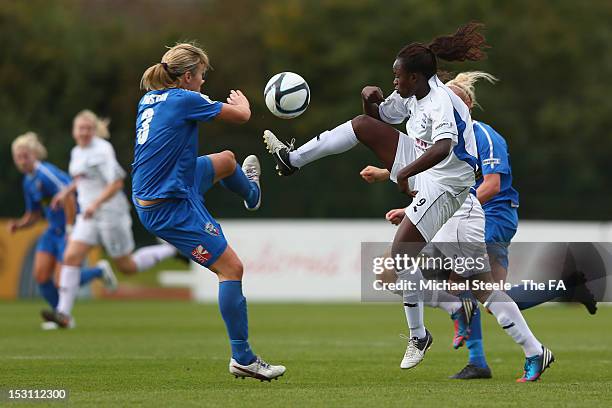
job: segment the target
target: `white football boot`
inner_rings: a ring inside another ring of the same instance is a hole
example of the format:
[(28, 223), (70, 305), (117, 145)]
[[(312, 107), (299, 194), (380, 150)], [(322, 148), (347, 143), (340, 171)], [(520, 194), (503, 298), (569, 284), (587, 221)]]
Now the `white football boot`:
[(430, 347), (433, 341), (433, 338), (429, 331), (426, 328), (426, 336), (422, 339), (418, 339), (417, 337), (413, 337), (409, 339), (406, 351), (402, 360), (400, 364), (400, 368), (405, 369), (409, 369), (414, 367), (420, 363), (424, 358), (426, 352)]
[(271, 365), (262, 360), (259, 356), (255, 361), (248, 365), (242, 365), (232, 358), (229, 364), (229, 372), (237, 378), (243, 378), (250, 377), (264, 381), (270, 381), (284, 375), (286, 368), (281, 365)]
[(287, 144), (281, 142), (270, 130), (265, 130), (263, 136), (264, 142), (269, 153), (271, 153), (276, 163), (276, 169), (279, 175), (284, 176), (289, 176), (299, 169), (290, 164), (289, 154), (294, 148), (295, 139), (292, 139), (291, 143)]

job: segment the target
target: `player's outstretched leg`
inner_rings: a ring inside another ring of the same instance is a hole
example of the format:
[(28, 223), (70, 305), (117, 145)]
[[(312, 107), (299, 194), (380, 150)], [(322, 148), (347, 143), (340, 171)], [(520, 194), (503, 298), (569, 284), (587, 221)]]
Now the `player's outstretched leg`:
[(287, 176), (292, 174), (298, 169), (309, 163), (330, 155), (339, 154), (350, 150), (360, 142), (373, 151), (388, 170), (392, 168), (396, 153), (400, 133), (390, 125), (366, 115), (359, 115), (353, 119), (340, 125), (329, 131), (326, 131), (294, 150), (293, 141), (288, 144), (282, 142), (269, 130), (264, 131), (264, 141), (269, 152), (273, 155), (279, 175)]
[(209, 268), (218, 274), (219, 282), (219, 308), (224, 321), (230, 341), (232, 356), (229, 363), (229, 372), (237, 378), (253, 377), (265, 382), (283, 376), (286, 370), (283, 365), (271, 365), (253, 353), (248, 341), (248, 326), (247, 303), (242, 291), (242, 278), (243, 268), (241, 262), (231, 247), (227, 246), (226, 250)]

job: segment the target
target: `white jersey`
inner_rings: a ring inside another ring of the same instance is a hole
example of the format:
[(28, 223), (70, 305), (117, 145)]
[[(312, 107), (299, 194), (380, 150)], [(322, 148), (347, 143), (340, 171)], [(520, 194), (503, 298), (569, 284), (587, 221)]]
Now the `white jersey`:
[[(72, 149), (69, 167), (69, 173), (76, 181), (78, 201), (81, 211), (87, 209), (100, 195), (109, 184), (117, 180), (125, 178), (126, 174), (118, 162), (112, 145), (107, 141), (98, 137), (94, 137), (89, 145), (85, 147), (76, 146)], [(119, 213), (124, 214), (129, 213), (129, 205), (124, 192), (120, 190), (113, 196), (101, 205), (95, 216), (99, 218), (108, 216), (113, 217)]]
[(474, 174), (477, 164), (477, 148), (470, 115), (468, 107), (445, 85), (434, 75), (429, 80), (430, 92), (423, 98), (418, 100), (413, 96), (409, 98), (403, 98), (395, 91), (390, 95), (379, 106), (379, 116), (385, 122), (391, 124), (399, 124), (408, 119), (406, 126), (407, 135), (415, 140), (414, 147), (417, 159), (431, 146), (438, 140), (451, 139), (452, 145), (450, 154), (438, 164), (426, 171), (433, 179), (444, 185), (459, 186), (472, 186), (475, 182)]

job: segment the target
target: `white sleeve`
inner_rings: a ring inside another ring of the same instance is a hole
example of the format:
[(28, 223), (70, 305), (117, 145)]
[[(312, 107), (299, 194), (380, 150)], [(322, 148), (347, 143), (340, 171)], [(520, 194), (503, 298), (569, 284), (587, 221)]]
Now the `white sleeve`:
[(430, 113), (432, 136), (432, 143), (444, 139), (452, 139), (453, 142), (457, 143), (458, 139), (458, 132), (452, 102), (449, 96), (445, 92), (440, 92), (438, 97)]
[(98, 165), (103, 178), (109, 184), (117, 180), (126, 178), (126, 173), (117, 161), (113, 146), (109, 144), (103, 148), (99, 156), (99, 160)]
[(387, 123), (392, 124), (400, 124), (410, 116), (409, 112), (406, 106), (405, 99), (400, 96), (395, 90), (394, 92), (387, 97), (379, 106), (379, 115), (382, 120)]

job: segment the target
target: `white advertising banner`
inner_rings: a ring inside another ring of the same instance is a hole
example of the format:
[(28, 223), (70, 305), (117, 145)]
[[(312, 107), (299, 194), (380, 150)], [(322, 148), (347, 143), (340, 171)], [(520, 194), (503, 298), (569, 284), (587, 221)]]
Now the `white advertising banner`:
[[(361, 242), (391, 242), (397, 228), (382, 220), (258, 220), (248, 221), (225, 220), (220, 222), (226, 237), (244, 264), (244, 292), (249, 301), (360, 301), (361, 270), (360, 260)], [(612, 237), (612, 226), (607, 223), (583, 223), (523, 221), (514, 241), (531, 242), (568, 242), (587, 241), (598, 242), (609, 241)], [(166, 271), (159, 276), (163, 286), (191, 287), (194, 300), (216, 303), (218, 285), (216, 275), (193, 262), (190, 272)], [(521, 267), (521, 261), (510, 257), (511, 266)]]

